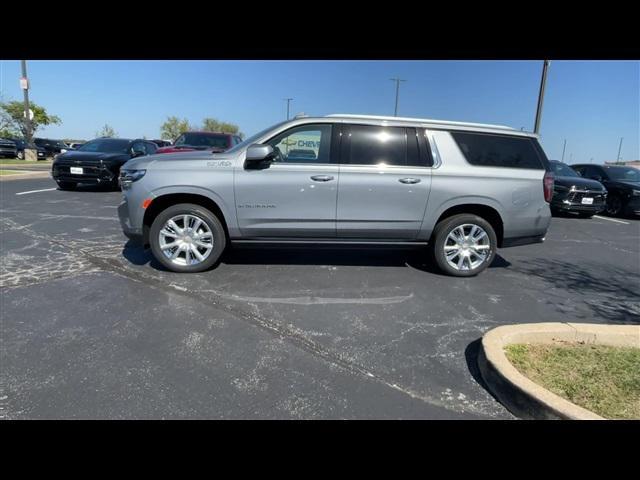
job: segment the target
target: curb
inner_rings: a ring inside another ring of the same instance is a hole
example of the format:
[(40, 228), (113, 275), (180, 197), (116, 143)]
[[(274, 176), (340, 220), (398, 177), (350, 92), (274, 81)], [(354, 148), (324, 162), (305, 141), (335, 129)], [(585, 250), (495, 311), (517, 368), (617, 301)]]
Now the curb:
[(520, 418), (527, 419), (550, 419), (605, 420), (601, 416), (572, 403), (535, 383), (519, 372), (508, 360), (504, 352), (504, 346), (515, 343), (527, 343), (550, 344), (563, 341), (614, 346), (623, 346), (640, 347), (640, 326), (632, 325), (613, 325), (570, 323), (535, 323), (501, 326), (489, 331), (483, 336), (478, 357), (478, 364), (482, 377), (491, 391), (509, 411)]
[(35, 172), (23, 173), (12, 175), (4, 175), (0, 176), (0, 182), (4, 181), (17, 180), (37, 178), (51, 178), (50, 171), (44, 171), (40, 172)]

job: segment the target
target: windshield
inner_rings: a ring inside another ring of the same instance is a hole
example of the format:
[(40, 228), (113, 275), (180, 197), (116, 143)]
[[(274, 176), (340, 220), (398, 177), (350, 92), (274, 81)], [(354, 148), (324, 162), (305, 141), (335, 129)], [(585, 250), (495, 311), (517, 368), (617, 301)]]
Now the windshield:
[(554, 175), (558, 177), (579, 177), (576, 171), (567, 165), (561, 162), (552, 161), (550, 162)]
[(197, 133), (185, 133), (178, 137), (175, 143), (176, 147), (182, 146), (205, 147), (211, 147), (225, 149), (229, 146), (229, 137), (225, 135), (216, 135)]
[(88, 142), (77, 148), (77, 151), (110, 153), (121, 153), (125, 154), (128, 153), (129, 140), (119, 139), (97, 139)]
[(640, 170), (632, 167), (624, 167), (620, 166), (618, 167), (605, 167), (608, 175), (611, 179), (619, 181), (640, 182)]
[(270, 131), (276, 129), (281, 126), (289, 122), (290, 121), (284, 121), (278, 123), (255, 134), (236, 145), (227, 152), (235, 152), (252, 144), (258, 139), (266, 134)]

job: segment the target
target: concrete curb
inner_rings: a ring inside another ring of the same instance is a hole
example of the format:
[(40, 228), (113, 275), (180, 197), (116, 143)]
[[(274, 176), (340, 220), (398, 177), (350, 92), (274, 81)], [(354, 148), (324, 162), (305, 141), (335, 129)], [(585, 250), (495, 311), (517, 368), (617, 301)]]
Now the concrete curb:
[(491, 391), (514, 415), (526, 419), (574, 419), (578, 420), (605, 419), (592, 412), (576, 405), (540, 386), (521, 374), (508, 360), (504, 352), (504, 346), (515, 343), (535, 343), (549, 344), (561, 342), (580, 342), (603, 345), (640, 347), (640, 326), (632, 325), (615, 325), (568, 323), (536, 323), (501, 326), (487, 332), (483, 337), (478, 359), (478, 365), (483, 378)]
[(46, 171), (38, 172), (32, 171), (34, 172), (16, 174), (8, 175), (4, 175), (0, 176), (0, 182), (4, 181), (17, 180), (28, 179), (47, 178), (51, 178), (51, 171)]

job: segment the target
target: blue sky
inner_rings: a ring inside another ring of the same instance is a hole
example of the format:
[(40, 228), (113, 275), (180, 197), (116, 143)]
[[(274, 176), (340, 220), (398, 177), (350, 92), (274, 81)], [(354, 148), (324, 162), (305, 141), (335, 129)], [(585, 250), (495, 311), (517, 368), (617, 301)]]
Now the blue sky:
[[(398, 115), (454, 120), (503, 124), (527, 130), (533, 129), (542, 62), (530, 61), (28, 61), (28, 71), (31, 83), (30, 98), (63, 119), (62, 125), (45, 128), (37, 134), (45, 137), (90, 139), (107, 122), (120, 136), (158, 138), (161, 123), (170, 115), (184, 117), (197, 124), (206, 116), (238, 124), (247, 136), (286, 117), (285, 97), (293, 97), (291, 112), (318, 115), (345, 113), (393, 115), (395, 84), (388, 79), (398, 76), (408, 81), (401, 84)], [(624, 137), (621, 157), (628, 160), (640, 158), (640, 61), (552, 61), (549, 70), (541, 130), (543, 147), (550, 158), (560, 158), (564, 139), (568, 141), (564, 160), (570, 163), (581, 161), (599, 163), (616, 158), (620, 137)], [(3, 100), (21, 99), (19, 60), (2, 60), (0, 64), (0, 95)]]

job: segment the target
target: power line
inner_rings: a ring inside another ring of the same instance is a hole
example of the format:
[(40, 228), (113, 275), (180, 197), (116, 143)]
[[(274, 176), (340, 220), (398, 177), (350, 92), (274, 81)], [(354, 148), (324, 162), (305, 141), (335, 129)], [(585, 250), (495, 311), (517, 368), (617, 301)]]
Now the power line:
[(397, 82), (396, 83), (396, 90), (395, 101), (394, 116), (397, 116), (398, 105), (399, 93), (399, 88), (400, 82), (405, 82), (408, 80), (397, 78), (392, 78), (389, 80)]

